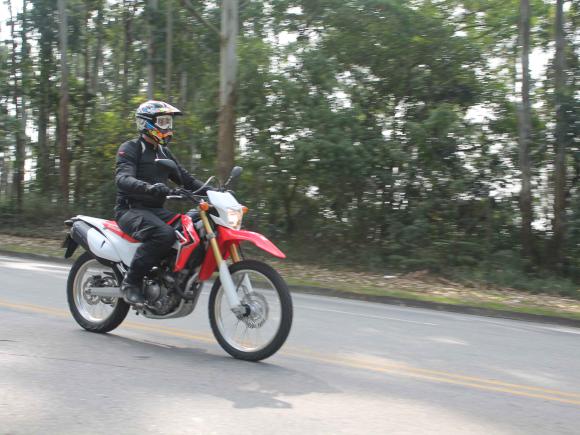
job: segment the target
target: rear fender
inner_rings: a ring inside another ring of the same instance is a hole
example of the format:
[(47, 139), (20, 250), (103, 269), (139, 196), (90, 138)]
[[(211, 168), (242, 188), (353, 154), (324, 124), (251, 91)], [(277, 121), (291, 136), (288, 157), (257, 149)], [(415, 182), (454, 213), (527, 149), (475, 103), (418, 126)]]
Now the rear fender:
[(86, 222), (82, 220), (76, 220), (71, 227), (70, 236), (72, 240), (67, 243), (67, 255), (71, 249), (74, 252), (72, 248), (72, 242), (82, 246), (87, 251), (93, 254), (101, 263), (109, 265), (113, 263), (121, 262), (121, 259), (115, 248), (109, 239), (97, 229)]
[(70, 233), (68, 233), (62, 245), (62, 248), (65, 248), (66, 250), (64, 257), (68, 259), (72, 256), (78, 247), (80, 245), (71, 237)]
[[(269, 240), (264, 236), (258, 233), (242, 230), (236, 230), (221, 226), (217, 227), (217, 241), (223, 258), (228, 259), (231, 245), (239, 246), (240, 242), (251, 242), (259, 248), (278, 258), (286, 258), (285, 254), (279, 249)], [(213, 273), (216, 269), (217, 263), (212, 249), (209, 248), (201, 268), (199, 276), (200, 281), (204, 281), (210, 278)]]

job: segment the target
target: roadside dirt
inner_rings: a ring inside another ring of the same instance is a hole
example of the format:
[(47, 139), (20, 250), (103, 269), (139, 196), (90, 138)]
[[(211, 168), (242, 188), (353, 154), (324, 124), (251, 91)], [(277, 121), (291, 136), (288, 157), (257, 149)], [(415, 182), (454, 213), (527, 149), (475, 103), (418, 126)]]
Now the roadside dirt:
[[(511, 289), (504, 289), (484, 287), (469, 287), (429, 274), (426, 270), (398, 276), (384, 276), (376, 274), (347, 271), (339, 271), (311, 265), (298, 264), (287, 261), (267, 260), (278, 269), (283, 276), (295, 282), (313, 286), (350, 291), (357, 293), (388, 294), (392, 292), (408, 292), (413, 294), (454, 299), (469, 303), (500, 303), (513, 307), (524, 306), (542, 308), (563, 312), (580, 314), (580, 301), (572, 299), (542, 294), (532, 294)], [(42, 239), (0, 234), (0, 249), (55, 256), (62, 255), (61, 241), (50, 239)]]
[(426, 271), (420, 271), (403, 275), (386, 277), (378, 274), (336, 271), (309, 265), (308, 266), (289, 263), (276, 262), (276, 267), (285, 277), (291, 277), (309, 282), (315, 282), (318, 286), (332, 288), (348, 289), (349, 284), (353, 286), (379, 289), (388, 292), (396, 292), (400, 291), (412, 293), (419, 295), (428, 295), (462, 300), (466, 302), (484, 303), (500, 303), (515, 307), (520, 306), (528, 306), (542, 308), (549, 308), (554, 310), (580, 314), (580, 301), (573, 299), (542, 294), (533, 294), (507, 288), (469, 287), (430, 274)]

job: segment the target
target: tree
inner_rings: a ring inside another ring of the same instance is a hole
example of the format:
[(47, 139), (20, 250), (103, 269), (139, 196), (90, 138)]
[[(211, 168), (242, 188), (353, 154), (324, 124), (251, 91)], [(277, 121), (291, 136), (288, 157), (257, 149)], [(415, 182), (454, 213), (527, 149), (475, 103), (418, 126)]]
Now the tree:
[[(127, 113), (129, 109), (129, 72), (132, 49), (133, 37), (132, 38), (133, 24), (133, 19), (137, 2), (133, 0), (133, 8), (129, 9), (129, 3), (127, 0), (123, 0), (123, 26), (124, 30), (123, 61), (122, 102), (124, 109), (124, 113)], [(148, 74), (148, 95), (152, 90), (153, 85), (149, 83), (151, 79)], [(147, 49), (148, 57), (148, 72), (149, 74), (149, 45)]]
[[(168, 0), (26, 0), (26, 10), (14, 11), (5, 28), (15, 36), (0, 43), (0, 129), (9, 132), (0, 136), (0, 220), (15, 217), (19, 167), (28, 170), (21, 198), (26, 222), (40, 215), (48, 222), (65, 211), (110, 216), (116, 190), (112, 175), (118, 145), (135, 133), (130, 111), (145, 97), (177, 98), (185, 115), (178, 120), (172, 149), (200, 180), (216, 171), (225, 178), (234, 161), (245, 167), (244, 180), (235, 190), (253, 211), (245, 223), (275, 235), (291, 252), (320, 261), (307, 245), (329, 250), (329, 261), (357, 261), (377, 268), (442, 270), (510, 284), (520, 278), (525, 267), (534, 275), (552, 273), (580, 277), (580, 154), (574, 139), (579, 133), (578, 110), (574, 94), (580, 74), (578, 35), (579, 2), (563, 3), (567, 20), (553, 21), (555, 8), (543, 0), (442, 0), (438, 1), (244, 0), (238, 8), (238, 1)], [(540, 49), (553, 53), (553, 28), (561, 27), (554, 62), (547, 67), (546, 79), (532, 83), (526, 54)], [(24, 116), (39, 134), (26, 145)], [(54, 205), (61, 195), (70, 202), (68, 211)], [(548, 256), (558, 263), (549, 272), (541, 261)], [(534, 218), (543, 223), (553, 215), (552, 225), (530, 227)], [(474, 120), (473, 112), (490, 114)], [(522, 180), (522, 192), (513, 189)]]
[(60, 183), (61, 195), (63, 202), (63, 207), (68, 209), (69, 201), (70, 157), (68, 147), (68, 125), (69, 127), (68, 112), (69, 97), (68, 78), (69, 71), (68, 60), (68, 30), (67, 17), (66, 0), (58, 0), (59, 22), (60, 48), (60, 70), (61, 74), (59, 110), (58, 115), (59, 124), (58, 127), (58, 135), (60, 166)]
[(218, 174), (221, 179), (225, 180), (234, 164), (235, 142), (235, 132), (236, 118), (235, 109), (237, 94), (237, 61), (236, 48), (238, 32), (238, 23), (239, 5), (238, 0), (223, 0), (222, 5), (221, 39), (220, 50), (220, 105), (217, 165)]
[(235, 110), (237, 95), (237, 59), (236, 48), (239, 29), (239, 0), (222, 0), (221, 30), (219, 30), (200, 15), (194, 8), (189, 0), (183, 0), (183, 3), (193, 15), (209, 29), (218, 36), (220, 43), (220, 64), (219, 117), (219, 126), (217, 150), (217, 172), (220, 179), (226, 180), (234, 164), (236, 115)]
[(564, 23), (563, 0), (557, 0), (556, 4), (555, 25), (555, 48), (556, 46), (554, 65), (554, 96), (556, 111), (554, 172), (554, 194), (552, 230), (553, 230), (551, 260), (556, 265), (561, 265), (563, 258), (563, 244), (566, 232), (567, 184), (567, 167), (566, 163), (568, 140), (568, 126), (570, 121), (568, 117), (569, 105), (569, 94), (566, 79), (566, 64)]
[(520, 48), (521, 72), (521, 101), (518, 109), (519, 155), (519, 166), (521, 174), (520, 207), (520, 212), (522, 221), (521, 226), (522, 247), (524, 256), (529, 258), (532, 257), (534, 246), (532, 228), (533, 215), (532, 202), (531, 177), (531, 161), (530, 157), (531, 135), (532, 128), (531, 121), (530, 82), (529, 62), (530, 44), (530, 21), (531, 9), (529, 0), (520, 0), (519, 42)]
[(50, 121), (51, 114), (57, 111), (58, 98), (54, 83), (50, 78), (56, 76), (57, 70), (56, 62), (54, 58), (53, 51), (57, 43), (58, 33), (54, 25), (57, 20), (56, 12), (57, 6), (56, 0), (40, 0), (33, 3), (30, 13), (31, 19), (31, 26), (39, 33), (38, 46), (39, 44), (38, 55), (34, 60), (35, 68), (39, 74), (38, 80), (32, 87), (31, 104), (37, 113), (35, 119), (38, 131), (38, 136), (36, 154), (37, 159), (36, 170), (36, 183), (42, 196), (47, 197), (53, 189), (52, 177), (54, 170), (54, 162), (49, 135)]
[(155, 30), (156, 28), (155, 23), (158, 5), (157, 0), (148, 0), (147, 7), (148, 38), (147, 39), (147, 99), (151, 101), (154, 97), (155, 77)]
[(173, 53), (173, 0), (166, 0), (166, 43), (165, 52), (166, 56), (165, 61), (165, 93), (166, 99), (171, 101), (171, 87), (172, 75)]
[(27, 54), (28, 45), (26, 39), (26, 1), (23, 2), (23, 15), (21, 37), (21, 46), (20, 55), (18, 52), (17, 37), (15, 29), (16, 21), (16, 17), (13, 15), (12, 4), (9, 0), (8, 5), (10, 17), (10, 23), (12, 42), (12, 65), (13, 87), (12, 91), (13, 103), (18, 124), (15, 127), (15, 167), (13, 179), (13, 183), (16, 194), (16, 203), (18, 211), (22, 210), (24, 191), (25, 154), (26, 144), (26, 102), (24, 86), (24, 64)]

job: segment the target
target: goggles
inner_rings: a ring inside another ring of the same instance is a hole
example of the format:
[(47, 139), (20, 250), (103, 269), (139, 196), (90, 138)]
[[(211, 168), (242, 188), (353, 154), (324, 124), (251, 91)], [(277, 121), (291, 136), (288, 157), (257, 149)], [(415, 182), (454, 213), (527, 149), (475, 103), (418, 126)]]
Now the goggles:
[(168, 129), (172, 129), (173, 123), (173, 116), (171, 115), (161, 115), (156, 117), (155, 124), (158, 128), (165, 130)]

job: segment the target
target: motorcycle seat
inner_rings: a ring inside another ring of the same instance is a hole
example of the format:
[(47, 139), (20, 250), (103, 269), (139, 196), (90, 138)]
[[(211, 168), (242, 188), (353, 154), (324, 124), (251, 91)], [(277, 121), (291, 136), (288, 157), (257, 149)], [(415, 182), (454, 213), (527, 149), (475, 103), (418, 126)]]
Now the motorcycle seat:
[(114, 233), (126, 240), (132, 243), (138, 243), (140, 242), (129, 235), (123, 232), (115, 221), (111, 220), (109, 220), (104, 222), (104, 225), (107, 230), (109, 230)]

